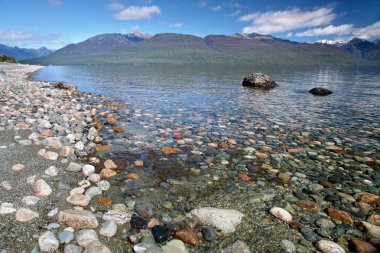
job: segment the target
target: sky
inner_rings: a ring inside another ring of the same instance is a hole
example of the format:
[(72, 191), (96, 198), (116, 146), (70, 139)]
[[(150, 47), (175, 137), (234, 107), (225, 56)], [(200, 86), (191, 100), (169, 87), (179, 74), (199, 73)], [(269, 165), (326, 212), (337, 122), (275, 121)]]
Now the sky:
[(336, 40), (348, 40), (355, 37), (371, 40), (380, 39), (380, 0), (340, 0), (334, 1), (318, 0), (173, 0), (0, 0), (0, 44), (30, 48), (38, 48), (43, 46), (53, 49), (57, 49), (72, 43), (77, 43), (99, 34), (106, 33), (123, 33), (138, 32), (151, 34), (164, 33), (177, 33), (190, 34), (203, 37), (209, 34), (253, 33), (268, 34), (277, 37), (302, 42), (311, 42), (323, 39)]

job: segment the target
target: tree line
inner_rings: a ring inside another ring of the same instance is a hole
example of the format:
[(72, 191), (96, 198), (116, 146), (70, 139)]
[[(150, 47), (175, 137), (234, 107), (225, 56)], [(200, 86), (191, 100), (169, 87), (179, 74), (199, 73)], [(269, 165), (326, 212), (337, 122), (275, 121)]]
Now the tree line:
[(4, 62), (15, 63), (17, 62), (13, 56), (8, 56), (4, 54), (3, 54), (1, 55), (0, 56), (0, 62)]

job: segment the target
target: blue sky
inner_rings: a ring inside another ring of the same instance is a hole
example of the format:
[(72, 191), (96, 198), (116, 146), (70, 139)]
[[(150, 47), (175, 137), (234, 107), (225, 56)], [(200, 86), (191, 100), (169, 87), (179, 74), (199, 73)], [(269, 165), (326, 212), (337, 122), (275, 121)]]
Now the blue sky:
[(62, 47), (70, 43), (77, 43), (97, 34), (106, 33), (128, 33), (134, 31), (152, 34), (167, 32), (183, 33), (203, 36), (213, 34), (251, 33), (270, 34), (274, 36), (302, 42), (307, 41), (315, 41), (323, 39), (334, 39), (345, 40), (354, 37), (359, 37), (371, 40), (380, 38), (380, 0), (341, 0), (337, 1), (315, 0), (267, 0), (263, 1), (255, 0), (179, 0), (0, 0), (0, 44), (15, 46), (35, 48), (43, 46), (55, 49)]

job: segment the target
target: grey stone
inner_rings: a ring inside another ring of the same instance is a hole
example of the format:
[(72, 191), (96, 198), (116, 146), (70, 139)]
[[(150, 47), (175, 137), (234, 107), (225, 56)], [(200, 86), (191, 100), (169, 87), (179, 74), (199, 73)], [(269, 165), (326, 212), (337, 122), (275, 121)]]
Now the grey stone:
[(140, 243), (133, 246), (133, 250), (137, 253), (165, 253), (158, 245), (154, 244), (142, 243)]
[(40, 236), (38, 240), (39, 246), (41, 251), (46, 252), (52, 252), (58, 249), (59, 245), (59, 241), (56, 238), (54, 234), (50, 231), (46, 231), (45, 233)]
[(98, 241), (92, 241), (89, 243), (88, 244), (83, 253), (112, 253), (112, 251), (107, 247)]
[(77, 229), (86, 228), (95, 228), (99, 225), (97, 220), (94, 214), (88, 211), (84, 210), (76, 210), (68, 209), (59, 212), (58, 217), (60, 223), (66, 223), (67, 225)]
[(282, 252), (287, 253), (292, 253), (296, 252), (296, 248), (294, 244), (291, 241), (287, 240), (282, 240), (280, 243), (280, 245)]
[(64, 253), (81, 253), (83, 248), (77, 245), (71, 244), (69, 244), (65, 246)]
[(246, 242), (240, 241), (242, 240), (237, 240), (236, 242), (226, 248), (221, 251), (221, 253), (251, 253), (250, 249), (249, 248), (245, 243)]
[(74, 233), (68, 230), (63, 230), (62, 232), (58, 234), (58, 238), (60, 242), (60, 243), (64, 243), (67, 244), (71, 242), (74, 238)]
[(321, 240), (316, 243), (316, 248), (322, 252), (323, 253), (346, 253), (346, 252), (341, 246), (334, 242), (326, 240)]
[(104, 214), (103, 213), (102, 219), (106, 221), (110, 220), (114, 220), (118, 225), (122, 225), (130, 221), (133, 214), (134, 213), (128, 212), (111, 210)]
[(243, 80), (242, 85), (245, 86), (256, 88), (269, 89), (278, 86), (278, 84), (268, 76), (261, 73), (254, 73), (247, 75)]
[(96, 231), (91, 229), (83, 229), (85, 230), (80, 230), (78, 234), (76, 239), (78, 244), (83, 247), (87, 247), (88, 244), (93, 241), (98, 241), (98, 237)]
[(141, 216), (144, 217), (152, 217), (154, 214), (154, 205), (150, 202), (142, 200), (138, 200), (140, 201), (137, 201), (134, 207), (136, 212)]
[(0, 215), (10, 214), (16, 212), (17, 209), (15, 208), (14, 207), (12, 203), (3, 202), (5, 203), (1, 203), (0, 208)]
[(230, 233), (235, 231), (235, 227), (239, 224), (244, 216), (241, 212), (235, 210), (229, 209), (221, 209), (209, 207), (205, 207), (201, 208), (195, 209), (190, 212), (190, 216), (196, 217), (202, 224), (212, 226), (217, 228), (221, 230), (225, 233)]
[(99, 232), (99, 234), (104, 236), (107, 237), (111, 237), (115, 235), (117, 231), (117, 225), (115, 221), (113, 220), (109, 220), (104, 223)]
[(26, 222), (34, 219), (38, 217), (39, 217), (39, 215), (38, 213), (33, 211), (29, 209), (23, 208), (21, 208), (17, 210), (16, 215), (16, 220), (20, 222)]
[(74, 172), (78, 172), (82, 170), (82, 165), (78, 163), (72, 162), (70, 162), (67, 168), (68, 171)]

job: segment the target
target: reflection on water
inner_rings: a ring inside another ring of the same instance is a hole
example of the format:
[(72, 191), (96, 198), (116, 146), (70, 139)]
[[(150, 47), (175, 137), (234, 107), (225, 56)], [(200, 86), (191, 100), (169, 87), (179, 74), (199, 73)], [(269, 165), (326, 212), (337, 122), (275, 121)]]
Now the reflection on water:
[[(162, 125), (158, 122), (153, 122), (163, 128), (183, 124), (195, 126), (206, 122), (211, 119), (216, 120), (222, 117), (237, 118), (228, 122), (236, 125), (225, 128), (238, 129), (240, 125), (251, 122), (256, 119), (264, 119), (294, 127), (308, 129), (319, 129), (330, 126), (344, 126), (347, 134), (354, 133), (363, 121), (376, 123), (380, 121), (380, 69), (358, 68), (343, 69), (339, 68), (296, 69), (271, 67), (233, 66), (178, 66), (152, 65), (140, 66), (118, 65), (95, 65), (93, 66), (50, 66), (43, 69), (33, 77), (38, 80), (53, 81), (63, 81), (77, 84), (80, 91), (88, 91), (121, 99), (127, 102), (131, 110), (140, 110), (169, 120)], [(270, 75), (280, 86), (264, 93), (240, 86), (244, 75), (253, 72), (262, 72)], [(332, 95), (325, 97), (315, 97), (307, 91), (316, 86), (325, 87), (333, 91)], [(136, 121), (134, 126), (142, 131), (140, 122)]]

